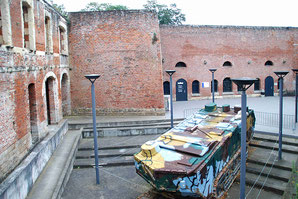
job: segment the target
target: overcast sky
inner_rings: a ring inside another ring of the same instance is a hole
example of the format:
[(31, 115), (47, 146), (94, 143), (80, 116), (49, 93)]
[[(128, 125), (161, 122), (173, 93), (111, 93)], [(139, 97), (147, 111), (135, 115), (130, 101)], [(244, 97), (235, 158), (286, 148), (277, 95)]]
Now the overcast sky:
[[(158, 4), (164, 4), (169, 5), (172, 3), (176, 3), (177, 7), (181, 9), (182, 13), (186, 15), (186, 22), (183, 24), (204, 25), (233, 25), (256, 26), (287, 26), (298, 27), (298, 0), (158, 0)], [(68, 12), (78, 11), (85, 7), (88, 2), (109, 3), (116, 5), (124, 5), (131, 9), (142, 9), (144, 4), (146, 4), (147, 0), (54, 0), (54, 3), (63, 4)]]

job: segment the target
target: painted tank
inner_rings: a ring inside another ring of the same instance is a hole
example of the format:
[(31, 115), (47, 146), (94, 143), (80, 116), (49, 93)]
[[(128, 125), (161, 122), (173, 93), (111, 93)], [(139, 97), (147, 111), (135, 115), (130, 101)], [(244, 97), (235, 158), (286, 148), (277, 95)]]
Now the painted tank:
[[(235, 107), (231, 110), (228, 104), (218, 109), (215, 104), (209, 104), (203, 109), (199, 110), (194, 114), (180, 123), (172, 129), (163, 134), (155, 140), (149, 141), (142, 145), (140, 152), (134, 155), (136, 172), (155, 188), (160, 191), (174, 192), (179, 195), (206, 198), (217, 198), (222, 196), (230, 188), (240, 169), (240, 151), (241, 119), (241, 112), (239, 107)], [(255, 118), (253, 110), (247, 109), (247, 140), (249, 141), (252, 136), (254, 130)]]

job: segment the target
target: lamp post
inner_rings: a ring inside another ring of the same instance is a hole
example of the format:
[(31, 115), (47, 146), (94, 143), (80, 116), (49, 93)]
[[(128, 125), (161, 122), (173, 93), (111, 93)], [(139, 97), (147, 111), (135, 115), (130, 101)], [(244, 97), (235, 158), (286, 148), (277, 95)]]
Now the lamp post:
[(94, 146), (95, 161), (96, 179), (96, 184), (99, 184), (99, 176), (98, 159), (98, 149), (97, 138), (96, 121), (95, 99), (94, 82), (97, 81), (95, 80), (101, 76), (98, 74), (91, 74), (89, 75), (85, 75), (86, 78), (90, 81), (92, 85), (91, 85), (92, 103), (92, 108), (93, 124), (93, 128)]
[(292, 70), (296, 75), (296, 80), (295, 95), (295, 122), (296, 124), (298, 119), (297, 118), (297, 111), (298, 105), (297, 104), (298, 90), (298, 69), (292, 69)]
[(258, 80), (256, 79), (247, 78), (243, 77), (245, 78), (232, 79), (232, 80), (238, 87), (241, 92), (242, 90), (241, 101), (241, 159), (240, 178), (240, 199), (245, 199), (245, 185), (246, 167), (246, 127), (247, 123), (246, 118), (247, 120), (246, 113), (247, 108), (246, 90)]
[(209, 69), (210, 72), (212, 72), (212, 101), (214, 104), (214, 89), (215, 91), (214, 84), (214, 72), (218, 69)]
[(274, 72), (279, 78), (279, 92), (280, 98), (279, 115), (279, 151), (278, 156), (280, 161), (282, 158), (282, 131), (283, 115), (283, 79), (288, 73), (288, 71), (276, 71), (278, 72)]
[(172, 94), (172, 75), (177, 71), (173, 70), (166, 70), (166, 74), (167, 72), (170, 76), (170, 102), (171, 116), (171, 128), (173, 128), (173, 109)]

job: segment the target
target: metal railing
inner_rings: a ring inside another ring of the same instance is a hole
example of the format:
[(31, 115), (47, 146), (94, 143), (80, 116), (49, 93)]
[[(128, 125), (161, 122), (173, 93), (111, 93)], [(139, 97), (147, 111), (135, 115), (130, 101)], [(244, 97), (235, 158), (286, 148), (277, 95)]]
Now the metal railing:
[[(256, 124), (266, 126), (275, 127), (279, 127), (279, 114), (277, 113), (273, 113), (261, 112), (255, 111), (256, 123)], [(295, 119), (294, 115), (283, 114), (283, 128), (288, 129), (295, 129)], [(184, 112), (184, 117), (186, 118), (190, 116), (199, 110), (201, 108), (194, 108), (190, 109), (185, 109)]]

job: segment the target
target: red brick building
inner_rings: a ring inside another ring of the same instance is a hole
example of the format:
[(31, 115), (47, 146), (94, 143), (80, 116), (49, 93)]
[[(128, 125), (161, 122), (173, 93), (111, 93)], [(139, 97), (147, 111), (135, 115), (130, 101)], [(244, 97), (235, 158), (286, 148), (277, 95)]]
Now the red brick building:
[[(170, 69), (177, 71), (173, 76), (173, 95), (179, 90), (176, 86), (178, 79), (182, 90), (186, 88), (187, 92), (181, 94), (188, 99), (195, 99), (211, 97), (211, 85), (212, 75), (209, 69), (212, 68), (218, 69), (215, 73), (215, 79), (218, 85), (215, 85), (216, 95), (221, 96), (229, 96), (238, 94), (237, 87), (229, 80), (233, 78), (246, 77), (259, 79), (258, 84), (248, 89), (248, 94), (261, 94), (272, 95), (278, 92), (278, 78), (273, 71), (289, 71), (289, 73), (284, 79), (284, 90), (292, 93), (295, 89), (295, 76), (291, 69), (298, 68), (297, 56), (298, 32), (298, 28), (274, 27), (249, 27), (227, 26), (194, 26), (186, 25), (182, 26), (160, 26), (163, 67), (163, 71)], [(168, 90), (169, 75), (163, 72), (164, 85)]]
[(1, 13), (0, 18), (1, 22), (0, 33), (0, 182), (10, 172), (14, 169), (36, 143), (47, 135), (49, 125), (58, 123), (62, 118), (64, 114), (70, 114), (70, 94), (68, 54), (67, 45), (67, 21), (45, 1), (27, 0), (1, 0)]

